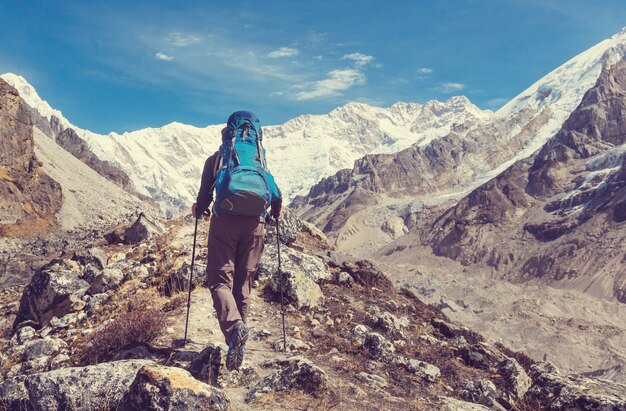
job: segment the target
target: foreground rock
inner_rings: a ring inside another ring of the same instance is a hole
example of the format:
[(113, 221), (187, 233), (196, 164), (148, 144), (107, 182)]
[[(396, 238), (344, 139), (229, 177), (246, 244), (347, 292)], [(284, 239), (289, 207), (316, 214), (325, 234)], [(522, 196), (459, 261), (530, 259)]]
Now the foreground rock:
[(153, 365), (146, 365), (140, 369), (132, 384), (121, 408), (125, 410), (181, 410), (227, 410), (230, 406), (230, 400), (219, 390), (197, 380), (187, 371), (173, 367), (161, 367)]
[(80, 298), (88, 291), (90, 284), (81, 279), (82, 273), (80, 267), (76, 262), (69, 260), (54, 260), (35, 274), (30, 284), (25, 289), (20, 302), (20, 307), (13, 325), (14, 329), (24, 322), (29, 321), (37, 328), (43, 327), (55, 316), (59, 318), (71, 312), (82, 309), (84, 303)]
[(560, 375), (553, 367), (547, 368), (538, 363), (531, 371), (536, 377), (526, 395), (526, 400), (531, 403), (537, 403), (541, 405), (541, 409), (552, 410), (599, 410), (626, 411), (626, 385), (601, 380), (582, 377)]
[(264, 363), (264, 367), (279, 367), (279, 370), (266, 377), (261, 381), (250, 391), (246, 397), (246, 402), (252, 402), (264, 394), (282, 391), (298, 390), (308, 394), (317, 396), (323, 393), (328, 387), (328, 377), (324, 371), (315, 365), (309, 360), (299, 356), (283, 360), (276, 360)]
[(28, 376), (20, 376), (6, 381), (0, 385), (0, 397), (8, 409), (61, 410), (110, 409), (117, 409), (135, 379), (138, 370), (145, 366), (156, 364), (151, 361), (145, 360), (127, 360), (82, 367), (66, 368)]

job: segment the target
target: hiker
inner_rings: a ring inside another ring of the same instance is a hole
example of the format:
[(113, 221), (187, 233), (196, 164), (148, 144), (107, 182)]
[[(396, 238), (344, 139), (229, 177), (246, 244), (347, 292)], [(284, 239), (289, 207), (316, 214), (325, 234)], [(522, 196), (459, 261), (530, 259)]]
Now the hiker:
[[(263, 249), (267, 211), (271, 208), (270, 215), (275, 219), (281, 219), (281, 193), (267, 167), (265, 159), (265, 150), (262, 145), (262, 132), (259, 120), (255, 114), (247, 111), (239, 111), (232, 114), (222, 132), (222, 143), (218, 151), (206, 160), (196, 203), (192, 207), (192, 213), (197, 219), (205, 212), (211, 215), (208, 237), (208, 253), (206, 277), (221, 330), (229, 347), (226, 362), (228, 370), (237, 369), (241, 366), (248, 334), (247, 319), (251, 286)], [(211, 214), (208, 209), (213, 199), (214, 188), (216, 195)]]

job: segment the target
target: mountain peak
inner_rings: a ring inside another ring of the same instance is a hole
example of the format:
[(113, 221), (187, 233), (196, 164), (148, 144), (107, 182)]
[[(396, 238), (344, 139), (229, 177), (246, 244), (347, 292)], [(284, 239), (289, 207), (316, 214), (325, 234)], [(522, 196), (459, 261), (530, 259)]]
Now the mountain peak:
[(39, 114), (51, 120), (52, 116), (57, 117), (64, 126), (68, 127), (71, 124), (65, 119), (60, 111), (52, 108), (48, 103), (39, 96), (35, 88), (22, 76), (8, 72), (0, 75), (0, 78), (4, 79), (7, 83), (16, 88), (23, 100), (32, 108), (39, 112)]

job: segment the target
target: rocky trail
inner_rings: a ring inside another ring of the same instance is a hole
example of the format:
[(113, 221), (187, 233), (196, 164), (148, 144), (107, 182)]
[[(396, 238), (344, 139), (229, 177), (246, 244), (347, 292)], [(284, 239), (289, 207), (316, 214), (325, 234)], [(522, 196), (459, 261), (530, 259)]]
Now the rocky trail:
[[(0, 307), (0, 409), (14, 410), (25, 409), (143, 409), (150, 410), (229, 409), (293, 410), (312, 409), (368, 410), (391, 409), (446, 410), (626, 409), (624, 385), (587, 376), (571, 376), (559, 372), (551, 363), (535, 361), (500, 344), (492, 344), (463, 324), (451, 321), (438, 307), (422, 302), (411, 289), (397, 287), (373, 261), (353, 259), (331, 249), (321, 232), (289, 214), (281, 230), (283, 269), (287, 306), (286, 323), (288, 352), (283, 354), (274, 227), (268, 227), (264, 256), (257, 272), (249, 322), (251, 332), (242, 369), (227, 372), (224, 365), (226, 347), (213, 312), (210, 292), (203, 284), (207, 221), (200, 224), (189, 327), (189, 343), (182, 347), (194, 222), (189, 219), (170, 221), (161, 233), (154, 233), (133, 244), (101, 243), (86, 250), (77, 250), (43, 266), (25, 289), (6, 289)], [(132, 227), (153, 225), (143, 216)]]

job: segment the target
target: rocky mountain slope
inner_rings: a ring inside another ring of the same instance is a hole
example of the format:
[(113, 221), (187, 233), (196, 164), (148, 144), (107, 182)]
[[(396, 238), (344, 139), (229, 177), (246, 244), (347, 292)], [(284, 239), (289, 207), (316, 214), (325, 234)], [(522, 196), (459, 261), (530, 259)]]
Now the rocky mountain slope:
[(154, 204), (147, 202), (122, 188), (129, 185), (128, 177), (124, 173), (101, 160), (91, 153), (83, 140), (76, 137), (72, 129), (63, 127), (54, 116), (49, 121), (26, 104), (16, 89), (0, 79), (0, 263), (0, 287), (29, 281), (33, 273), (49, 256), (62, 254), (66, 246), (78, 242), (89, 242), (121, 223), (135, 220), (138, 214), (143, 213), (153, 216), (160, 213)]
[(365, 255), (407, 232), (424, 209), (456, 202), (475, 188), (496, 176), (516, 161), (530, 156), (558, 131), (562, 124), (597, 80), (602, 70), (623, 59), (626, 52), (626, 31), (623, 31), (575, 57), (540, 80), (503, 107), (492, 118), (477, 124), (457, 123), (445, 137), (433, 140), (428, 145), (415, 145), (395, 154), (366, 156), (356, 161), (352, 170), (344, 170), (317, 183), (306, 196), (296, 198), (292, 205), (300, 215), (315, 223), (326, 232), (338, 247)]
[[(423, 144), (449, 133), (452, 126), (458, 123), (479, 123), (491, 118), (492, 112), (479, 110), (464, 97), (453, 97), (445, 102), (431, 101), (424, 104), (398, 103), (388, 108), (373, 107), (365, 104), (350, 103), (326, 115), (298, 117), (282, 125), (264, 127), (265, 137), (264, 144), (268, 150), (268, 164), (287, 198), (306, 193), (310, 187), (321, 178), (334, 174), (338, 170), (348, 167), (357, 159), (369, 153), (390, 153), (399, 151), (415, 143)], [(1, 76), (24, 94), (29, 105), (50, 122), (55, 117), (62, 128), (72, 128), (80, 138), (85, 140), (98, 158), (109, 161), (129, 175), (134, 188), (141, 194), (154, 198), (168, 215), (176, 215), (195, 200), (204, 161), (219, 147), (221, 125), (213, 125), (202, 128), (177, 123), (120, 134), (99, 135), (72, 125), (60, 112), (51, 108), (22, 77), (8, 73)]]
[(26, 105), (20, 97), (16, 89), (0, 79), (0, 236), (14, 236), (46, 233), (56, 226), (55, 214), (61, 209), (62, 200), (61, 186), (46, 173), (36, 153), (32, 122)]
[[(251, 313), (251, 336), (242, 370), (230, 372), (224, 369), (225, 346), (210, 305), (210, 291), (202, 286), (203, 262), (206, 256), (203, 238), (198, 241), (198, 270), (194, 272), (189, 342), (182, 346), (193, 224), (191, 220), (171, 222), (166, 233), (132, 246), (102, 244), (47, 263), (24, 291), (18, 307), (16, 291), (5, 291), (0, 310), (1, 345), (0, 358), (0, 409), (149, 409), (414, 409), (418, 410), (595, 409), (626, 410), (625, 386), (585, 376), (562, 374), (550, 363), (537, 363), (500, 345), (491, 345), (470, 329), (449, 320), (441, 311), (420, 301), (408, 290), (397, 290), (383, 272), (369, 261), (341, 258), (329, 248), (317, 229), (288, 216), (281, 236), (287, 244), (282, 251), (287, 307), (287, 353), (283, 353), (277, 285), (275, 233), (266, 238), (266, 250), (255, 283)], [(206, 222), (201, 222), (201, 238), (207, 231)]]
[(480, 187), (441, 217), (429, 231), (434, 251), (468, 264), (483, 262), (498, 269), (511, 279), (519, 281), (539, 281), (558, 287), (576, 289), (595, 296), (626, 302), (626, 275), (622, 245), (625, 233), (623, 223), (626, 219), (626, 168), (624, 160), (626, 137), (626, 125), (623, 114), (626, 110), (626, 61), (621, 61), (602, 73), (596, 85), (586, 93), (580, 104), (563, 125), (562, 129), (532, 158), (515, 164), (495, 179)]

